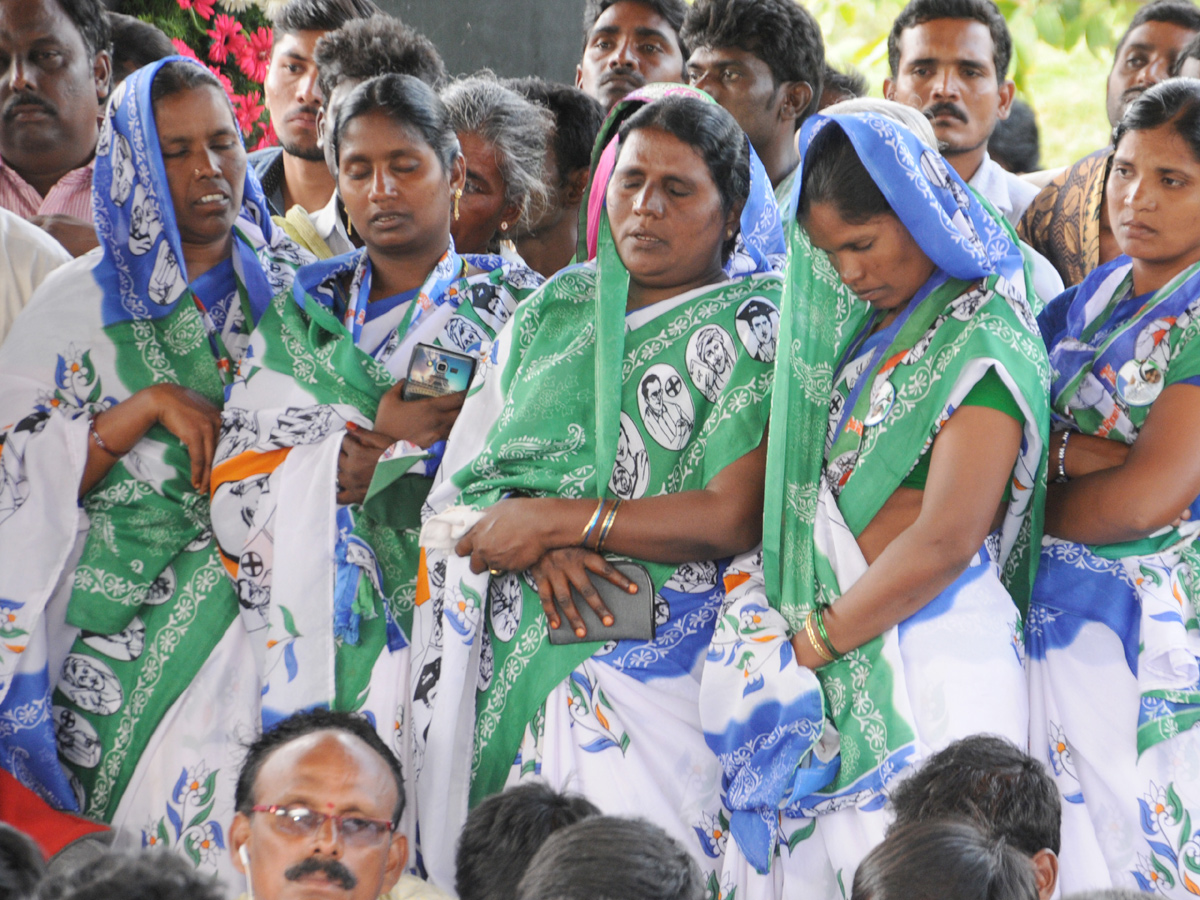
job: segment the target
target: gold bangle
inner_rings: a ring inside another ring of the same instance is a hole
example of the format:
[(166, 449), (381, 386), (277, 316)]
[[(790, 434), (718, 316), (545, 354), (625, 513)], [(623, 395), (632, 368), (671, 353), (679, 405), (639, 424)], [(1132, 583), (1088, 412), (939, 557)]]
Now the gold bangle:
[(599, 520), (606, 501), (601, 499), (598, 503), (594, 512), (584, 528), (579, 542), (581, 546), (587, 547), (588, 541), (595, 526)]
[(623, 501), (619, 498), (611, 507), (606, 518), (601, 528), (599, 537), (596, 547), (596, 552), (600, 553), (607, 538), (615, 519), (618, 509)]
[(832, 656), (834, 660), (840, 659), (844, 654), (840, 653), (832, 643), (828, 635), (823, 618), (824, 608), (814, 610), (818, 632), (827, 650)]
[(812, 620), (815, 611), (810, 611), (804, 621), (805, 633), (811, 645), (820, 658), (829, 664), (835, 660), (821, 644), (814, 629)]

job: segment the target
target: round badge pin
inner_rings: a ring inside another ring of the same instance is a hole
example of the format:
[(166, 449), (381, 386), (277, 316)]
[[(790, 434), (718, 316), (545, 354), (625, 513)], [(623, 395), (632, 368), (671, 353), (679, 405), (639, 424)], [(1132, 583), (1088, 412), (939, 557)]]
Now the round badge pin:
[(870, 398), (870, 405), (863, 421), (864, 426), (874, 426), (880, 424), (887, 416), (895, 402), (895, 389), (891, 381), (883, 381), (873, 387)]
[(1151, 360), (1139, 360), (1134, 359), (1126, 362), (1119, 370), (1117, 376), (1117, 391), (1126, 404), (1132, 407), (1143, 407), (1152, 404), (1162, 391), (1165, 383), (1165, 376), (1157, 364)]

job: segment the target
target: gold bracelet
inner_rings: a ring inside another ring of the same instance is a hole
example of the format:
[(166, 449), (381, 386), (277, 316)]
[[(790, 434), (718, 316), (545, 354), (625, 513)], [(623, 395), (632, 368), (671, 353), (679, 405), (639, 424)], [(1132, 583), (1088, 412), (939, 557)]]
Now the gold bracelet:
[(827, 663), (831, 663), (835, 660), (821, 644), (815, 632), (812, 619), (815, 612), (811, 611), (806, 617), (804, 623), (805, 631), (808, 639), (817, 654)]
[(594, 528), (599, 520), (606, 501), (601, 499), (598, 503), (596, 508), (590, 519), (584, 528), (579, 542), (581, 546), (587, 547), (588, 541)]
[(615, 520), (618, 509), (623, 501), (621, 499), (617, 499), (610, 509), (602, 527), (596, 547), (596, 553), (602, 552), (603, 545)]
[(840, 653), (832, 643), (828, 635), (826, 627), (823, 618), (824, 608), (814, 610), (818, 632), (826, 648), (835, 661), (841, 658), (845, 654)]

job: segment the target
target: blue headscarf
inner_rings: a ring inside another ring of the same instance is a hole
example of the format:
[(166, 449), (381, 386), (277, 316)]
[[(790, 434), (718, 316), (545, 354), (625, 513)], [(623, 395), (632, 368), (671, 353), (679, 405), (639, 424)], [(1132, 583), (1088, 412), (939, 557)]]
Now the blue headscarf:
[[(173, 55), (135, 71), (116, 88), (107, 107), (96, 150), (92, 194), (94, 218), (104, 256), (92, 272), (103, 293), (102, 317), (106, 326), (130, 320), (161, 319), (172, 312), (188, 288), (181, 242), (158, 136), (151, 94), (152, 81), (166, 64), (181, 63), (204, 68), (199, 62)], [(272, 224), (266, 200), (251, 167), (247, 166), (243, 187), (242, 206), (234, 225), (235, 239), (234, 268), (246, 291), (255, 323), (275, 293), (291, 280), (287, 269), (311, 259)]]

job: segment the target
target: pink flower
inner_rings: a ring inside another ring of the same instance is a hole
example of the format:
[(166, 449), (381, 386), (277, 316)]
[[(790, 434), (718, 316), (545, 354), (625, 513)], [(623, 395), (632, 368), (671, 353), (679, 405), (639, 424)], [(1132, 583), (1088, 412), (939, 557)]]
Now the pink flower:
[(230, 78), (223, 73), (216, 67), (209, 65), (207, 67), (218, 80), (232, 103), (235, 95), (233, 86)]
[(272, 124), (269, 120), (264, 129), (262, 137), (258, 143), (253, 149), (255, 151), (278, 145), (278, 139)]
[(251, 134), (258, 123), (265, 107), (259, 102), (261, 95), (257, 90), (244, 95), (235, 95), (232, 99), (236, 119), (241, 130), (247, 136)]
[(179, 7), (184, 10), (193, 10), (202, 18), (207, 20), (212, 18), (214, 11), (214, 6), (215, 0), (177, 0)]
[(241, 48), (234, 50), (238, 65), (247, 78), (257, 83), (262, 83), (266, 75), (270, 60), (273, 38), (271, 29), (267, 27), (259, 27), (254, 33), (250, 35)]
[(226, 62), (230, 53), (236, 54), (245, 41), (241, 33), (242, 25), (234, 17), (224, 14), (218, 14), (213, 22), (214, 28), (206, 33), (212, 39), (207, 56), (213, 62), (221, 64)]
[(171, 42), (175, 48), (178, 54), (189, 58), (198, 60), (197, 55), (187, 43), (181, 39), (172, 37)]

